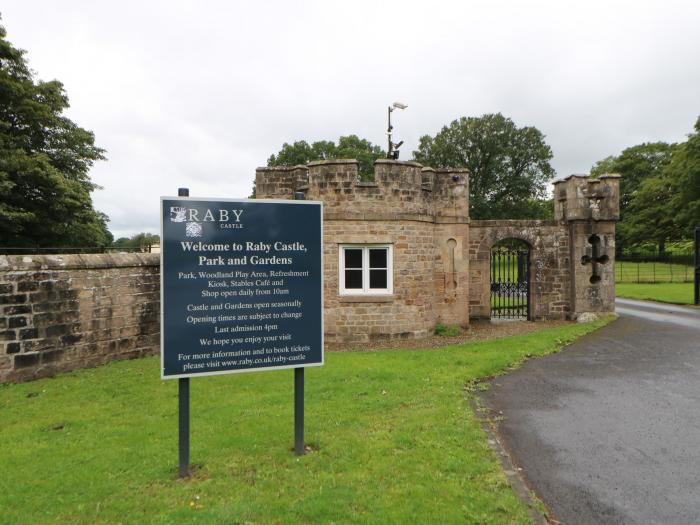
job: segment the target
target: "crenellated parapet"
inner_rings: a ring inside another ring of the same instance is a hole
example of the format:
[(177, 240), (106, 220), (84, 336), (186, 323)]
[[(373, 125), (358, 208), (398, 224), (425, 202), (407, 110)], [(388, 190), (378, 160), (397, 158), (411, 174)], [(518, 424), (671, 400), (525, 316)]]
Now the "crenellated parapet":
[(308, 183), (308, 171), (305, 165), (290, 167), (283, 166), (275, 167), (261, 167), (256, 169), (256, 194), (257, 198), (277, 199), (292, 199), (295, 191)]
[(554, 194), (555, 220), (562, 221), (592, 220), (597, 221), (614, 221), (619, 220), (619, 192), (620, 174), (607, 174), (593, 179), (585, 175), (572, 175), (554, 183)]
[(469, 172), (465, 169), (451, 170), (426, 168), (419, 163), (381, 159), (374, 162), (374, 181), (360, 181), (357, 160), (341, 159), (311, 162), (308, 166), (258, 168), (256, 172), (256, 198), (292, 199), (294, 192), (305, 192), (306, 199), (324, 201), (326, 214), (341, 215), (350, 218), (363, 218), (372, 215), (394, 216), (400, 218), (419, 217), (425, 220), (467, 222), (469, 213)]

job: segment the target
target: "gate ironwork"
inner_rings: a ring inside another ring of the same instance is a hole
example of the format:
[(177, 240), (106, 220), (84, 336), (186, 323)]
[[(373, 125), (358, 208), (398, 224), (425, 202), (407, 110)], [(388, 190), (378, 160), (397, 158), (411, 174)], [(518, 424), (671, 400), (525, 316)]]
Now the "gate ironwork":
[(494, 246), (491, 251), (491, 277), (490, 282), (491, 318), (528, 320), (530, 316), (529, 312), (530, 294), (530, 251), (528, 246), (523, 243), (513, 240), (502, 242)]

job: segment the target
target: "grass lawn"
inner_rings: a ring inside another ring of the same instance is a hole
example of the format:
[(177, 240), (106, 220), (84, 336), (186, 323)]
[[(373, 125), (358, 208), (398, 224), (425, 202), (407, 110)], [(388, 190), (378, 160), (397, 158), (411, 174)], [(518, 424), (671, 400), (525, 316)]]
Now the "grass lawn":
[(693, 283), (675, 283), (641, 284), (616, 283), (616, 295), (620, 297), (643, 300), (649, 300), (679, 304), (693, 304)]
[(64, 523), (213, 524), (226, 523), (530, 523), (527, 509), (513, 493), (466, 399), (465, 383), (502, 372), (527, 357), (554, 352), (567, 342), (606, 323), (608, 319), (585, 325), (572, 324), (516, 337), (430, 350), (377, 351), (358, 353), (328, 353), (326, 366), (306, 371), (306, 440), (315, 450), (300, 459), (291, 454), (293, 435), (293, 374), (291, 370), (192, 379), (192, 462), (199, 466), (193, 479), (177, 480), (177, 381), (160, 381), (158, 358), (127, 361), (24, 384), (0, 386), (0, 523), (25, 524)]

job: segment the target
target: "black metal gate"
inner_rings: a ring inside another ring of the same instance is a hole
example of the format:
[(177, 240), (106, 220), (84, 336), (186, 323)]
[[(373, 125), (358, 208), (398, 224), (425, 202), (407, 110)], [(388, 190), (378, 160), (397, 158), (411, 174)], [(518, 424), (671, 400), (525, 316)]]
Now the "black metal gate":
[(530, 249), (524, 242), (511, 239), (496, 244), (491, 250), (491, 277), (490, 281), (491, 299), (491, 318), (510, 319), (520, 319), (527, 320), (530, 316), (529, 302), (530, 296)]

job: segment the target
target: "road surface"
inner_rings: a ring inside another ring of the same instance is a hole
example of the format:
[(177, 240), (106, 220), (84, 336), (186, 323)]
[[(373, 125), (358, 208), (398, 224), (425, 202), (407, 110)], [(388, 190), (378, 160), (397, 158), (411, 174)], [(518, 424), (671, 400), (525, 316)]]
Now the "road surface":
[(578, 340), (560, 353), (528, 362), (514, 373), (496, 379), (482, 397), (485, 405), (503, 413), (504, 419), (499, 425), (499, 434), (514, 463), (521, 468), (526, 482), (548, 506), (554, 518), (563, 524), (700, 524), (700, 310), (618, 298), (615, 306), (620, 318), (607, 326)]

